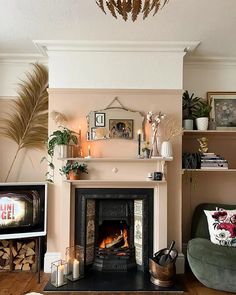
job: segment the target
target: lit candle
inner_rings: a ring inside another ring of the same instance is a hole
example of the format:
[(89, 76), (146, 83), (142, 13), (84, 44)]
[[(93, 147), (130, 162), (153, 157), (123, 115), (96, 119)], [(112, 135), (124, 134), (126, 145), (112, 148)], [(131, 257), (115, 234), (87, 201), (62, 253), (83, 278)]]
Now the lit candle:
[(78, 279), (80, 274), (79, 267), (79, 261), (76, 259), (74, 259), (73, 264), (73, 279)]
[(141, 131), (139, 128), (138, 133), (138, 156), (142, 155), (141, 154)]
[(90, 145), (88, 145), (88, 157), (90, 157), (90, 151), (91, 153), (90, 149)]
[(59, 265), (57, 271), (57, 286), (62, 286), (64, 283), (64, 265)]

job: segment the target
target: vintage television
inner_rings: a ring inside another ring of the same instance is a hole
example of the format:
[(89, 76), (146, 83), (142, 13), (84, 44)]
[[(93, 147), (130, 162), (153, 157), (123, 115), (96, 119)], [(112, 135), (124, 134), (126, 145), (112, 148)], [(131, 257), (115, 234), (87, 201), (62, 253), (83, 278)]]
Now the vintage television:
[(46, 235), (47, 215), (47, 183), (0, 183), (0, 240), (5, 239), (11, 239), (31, 237), (37, 237)]

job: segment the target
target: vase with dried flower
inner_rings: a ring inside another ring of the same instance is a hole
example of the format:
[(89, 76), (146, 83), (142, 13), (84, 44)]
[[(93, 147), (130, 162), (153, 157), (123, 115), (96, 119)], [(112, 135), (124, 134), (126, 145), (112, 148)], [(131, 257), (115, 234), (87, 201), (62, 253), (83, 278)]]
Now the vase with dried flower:
[(158, 134), (159, 126), (161, 122), (166, 116), (165, 114), (161, 112), (161, 111), (157, 113), (152, 113), (154, 112), (150, 111), (147, 114), (147, 120), (151, 125), (152, 132), (151, 141), (152, 146), (151, 151), (151, 157), (155, 157), (159, 155), (158, 148)]
[(171, 157), (173, 156), (172, 139), (182, 134), (183, 130), (183, 128), (179, 126), (178, 127), (178, 122), (172, 118), (165, 120), (165, 124), (163, 124), (162, 136), (161, 155), (163, 157)]

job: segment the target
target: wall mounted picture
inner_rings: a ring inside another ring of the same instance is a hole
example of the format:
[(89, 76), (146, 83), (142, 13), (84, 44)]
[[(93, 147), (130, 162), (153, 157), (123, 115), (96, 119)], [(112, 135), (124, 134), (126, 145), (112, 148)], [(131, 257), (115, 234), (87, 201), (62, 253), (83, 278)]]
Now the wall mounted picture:
[(123, 139), (133, 139), (133, 120), (129, 119), (110, 119), (109, 122), (109, 130), (110, 138)]
[(95, 123), (95, 127), (105, 127), (105, 113), (95, 113), (95, 119), (94, 117)]
[(212, 100), (211, 106), (212, 104), (211, 118), (215, 119), (216, 129), (236, 129), (236, 92), (207, 92), (207, 95), (208, 101)]

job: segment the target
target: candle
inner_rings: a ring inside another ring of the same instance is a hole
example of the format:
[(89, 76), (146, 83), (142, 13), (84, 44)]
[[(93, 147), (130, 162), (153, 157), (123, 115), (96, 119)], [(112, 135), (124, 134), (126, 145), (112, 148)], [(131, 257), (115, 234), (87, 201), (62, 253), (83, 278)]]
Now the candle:
[(64, 265), (59, 265), (57, 269), (57, 286), (62, 286), (64, 283)]
[(139, 128), (138, 133), (138, 156), (142, 155), (141, 154), (141, 131)]
[(79, 266), (79, 261), (76, 259), (74, 259), (73, 264), (73, 279), (78, 279), (80, 275)]
[(90, 158), (90, 145), (88, 145), (88, 155)]

